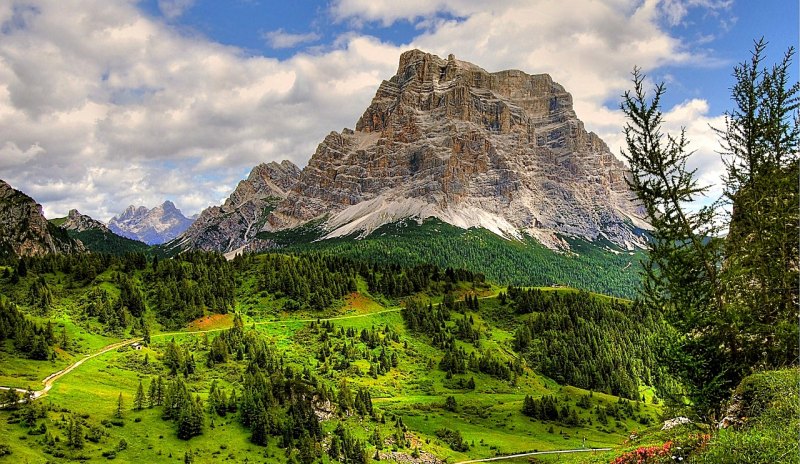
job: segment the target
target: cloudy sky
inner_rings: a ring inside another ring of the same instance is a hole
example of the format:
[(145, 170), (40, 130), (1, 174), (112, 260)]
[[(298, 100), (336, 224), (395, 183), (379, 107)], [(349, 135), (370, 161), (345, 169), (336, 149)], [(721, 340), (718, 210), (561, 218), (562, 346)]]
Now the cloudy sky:
[(63, 216), (71, 207), (105, 221), (131, 204), (153, 207), (170, 198), (188, 215), (222, 201), (253, 166), (261, 162), (289, 159), (303, 167), (327, 132), (353, 126), (381, 82), (395, 73), (400, 52), (414, 47), (444, 56), (450, 53), (492, 71), (515, 68), (531, 73), (548, 73), (573, 94), (578, 116), (619, 154), (623, 120), (617, 108), (633, 67), (638, 65), (655, 81), (667, 82), (666, 109), (671, 127), (686, 126), (705, 181), (716, 183), (721, 169), (709, 125), (719, 126), (728, 102), (731, 66), (747, 58), (754, 37), (766, 36), (772, 61), (798, 41), (798, 2), (794, 0), (339, 0), (324, 1), (208, 0), (0, 0), (0, 178), (43, 203), (47, 217)]

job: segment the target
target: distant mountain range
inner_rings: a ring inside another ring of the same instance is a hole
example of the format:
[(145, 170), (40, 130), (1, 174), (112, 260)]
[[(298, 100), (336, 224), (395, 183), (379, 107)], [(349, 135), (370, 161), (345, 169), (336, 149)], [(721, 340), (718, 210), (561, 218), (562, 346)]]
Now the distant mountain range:
[(149, 245), (161, 244), (173, 239), (188, 229), (195, 220), (185, 217), (177, 207), (170, 201), (166, 201), (160, 205), (151, 209), (142, 206), (136, 207), (131, 205), (123, 212), (110, 220), (108, 226), (110, 230), (120, 236), (143, 242)]
[(148, 253), (152, 247), (140, 241), (124, 237), (114, 233), (103, 223), (79, 212), (77, 209), (69, 210), (68, 217), (51, 219), (51, 223), (66, 231), (70, 237), (81, 242), (88, 251), (115, 254), (122, 254), (130, 252), (139, 252)]

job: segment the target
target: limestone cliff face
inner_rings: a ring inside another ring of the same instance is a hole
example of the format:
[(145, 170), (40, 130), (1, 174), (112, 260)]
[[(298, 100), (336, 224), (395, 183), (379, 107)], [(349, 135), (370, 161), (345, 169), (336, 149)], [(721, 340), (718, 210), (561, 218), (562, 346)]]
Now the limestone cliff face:
[(288, 195), (271, 214), (264, 230), (286, 229), (323, 216), (327, 237), (369, 233), (382, 225), (402, 219), (434, 217), (461, 227), (483, 227), (509, 238), (529, 233), (551, 248), (566, 246), (555, 234), (580, 237), (590, 240), (606, 239), (627, 249), (642, 243), (635, 229), (647, 227), (643, 212), (625, 183), (626, 167), (611, 154), (606, 144), (596, 134), (587, 132), (573, 110), (571, 94), (545, 74), (529, 75), (516, 69), (490, 73), (470, 63), (413, 50), (401, 55), (397, 74), (381, 84), (374, 99), (352, 130), (330, 133), (319, 146)]
[(234, 191), (222, 206), (214, 206), (204, 210), (190, 228), (168, 245), (168, 247), (189, 248), (229, 252), (240, 248), (253, 241), (256, 233), (260, 231), (269, 214), (278, 203), (286, 197), (288, 191), (300, 177), (300, 169), (288, 160), (280, 163), (273, 162), (260, 164), (253, 169), (247, 178), (239, 183)]
[(59, 225), (62, 229), (75, 231), (76, 232), (82, 232), (90, 230), (98, 229), (104, 232), (111, 232), (105, 224), (90, 217), (90, 216), (79, 213), (76, 209), (69, 210), (69, 212), (63, 223)]
[(85, 251), (83, 244), (68, 237), (65, 231), (49, 223), (43, 215), (42, 206), (34, 201), (31, 197), (13, 188), (5, 182), (0, 179), (0, 257), (5, 258), (40, 256), (51, 253), (72, 253)]

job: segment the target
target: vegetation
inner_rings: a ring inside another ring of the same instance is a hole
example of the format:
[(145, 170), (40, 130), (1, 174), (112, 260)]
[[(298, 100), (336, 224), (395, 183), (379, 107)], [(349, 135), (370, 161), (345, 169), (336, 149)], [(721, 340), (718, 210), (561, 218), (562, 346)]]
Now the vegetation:
[(441, 267), (462, 268), (485, 274), (488, 279), (503, 285), (534, 286), (562, 285), (622, 297), (633, 297), (641, 282), (638, 263), (642, 256), (640, 251), (619, 250), (611, 243), (590, 243), (580, 240), (564, 238), (570, 245), (572, 253), (556, 252), (546, 248), (533, 238), (527, 237), (521, 240), (508, 240), (484, 229), (461, 229), (435, 219), (427, 219), (422, 224), (409, 220), (383, 226), (368, 236), (357, 240), (353, 237), (319, 240), (319, 231), (307, 225), (297, 230), (258, 234), (260, 238), (272, 240), (282, 245), (281, 250), (288, 253), (311, 251), (373, 262), (395, 264), (406, 267), (428, 263)]
[[(559, 385), (534, 371), (513, 352), (513, 319), (522, 318), (481, 274), (427, 265), (408, 267), (369, 263), (323, 254), (242, 256), (228, 263), (215, 254), (197, 253), (166, 260), (141, 254), (58, 256), (20, 261), (0, 278), (0, 291), (19, 309), (7, 313), (47, 332), (48, 319), (55, 335), (49, 360), (31, 361), (11, 344), (0, 345), (2, 383), (25, 388), (82, 356), (123, 337), (142, 337), (144, 346), (138, 351), (123, 347), (90, 360), (56, 382), (45, 399), (17, 405), (18, 393), (7, 393), (10, 411), (0, 413), (0, 436), (28, 437), (8, 444), (11, 460), (63, 460), (112, 458), (118, 461), (183, 459), (206, 462), (225, 457), (276, 462), (362, 462), (393, 456), (487, 457), (531, 448), (550, 449), (580, 446), (585, 435), (598, 444), (619, 444), (631, 429), (656, 420), (659, 406), (641, 402), (619, 403), (617, 397)], [(540, 419), (522, 414), (525, 397), (552, 397), (569, 410), (565, 420)], [(174, 286), (178, 290), (169, 297), (180, 302), (158, 301), (159, 293)], [(168, 331), (188, 325), (202, 334)], [(50, 294), (45, 310), (39, 302), (46, 287)], [(570, 293), (574, 290), (550, 289), (551, 293)], [(174, 305), (170, 315), (161, 305)], [(30, 288), (40, 286), (35, 299)]]
[(546, 293), (536, 289), (527, 290), (509, 287), (507, 301), (517, 314), (530, 314), (515, 332), (514, 346), (537, 371), (549, 376), (560, 383), (609, 393), (631, 399), (639, 399), (639, 385), (656, 385), (663, 393), (674, 389), (675, 383), (658, 363), (656, 348), (658, 339), (667, 337), (668, 331), (661, 319), (661, 314), (636, 303), (594, 297), (585, 292), (565, 293)]
[[(80, 232), (68, 229), (67, 233), (71, 238), (79, 240), (83, 243), (87, 250), (96, 253), (105, 253), (117, 255), (123, 255), (127, 253), (142, 253), (149, 254), (153, 252), (153, 248), (142, 242), (117, 235), (111, 232), (107, 232), (97, 229), (93, 229)], [(51, 220), (50, 223), (55, 223), (55, 220)]]
[[(797, 362), (798, 242), (798, 185), (800, 129), (798, 114), (800, 83), (789, 84), (789, 72), (794, 51), (790, 49), (781, 62), (769, 68), (762, 63), (766, 45), (763, 39), (755, 44), (751, 59), (735, 67), (732, 97), (735, 108), (726, 115), (726, 128), (718, 130), (727, 168), (724, 198), (694, 211), (688, 207), (708, 190), (699, 184), (694, 171), (685, 167), (691, 155), (684, 131), (675, 136), (662, 134), (660, 100), (665, 90), (663, 84), (657, 86), (651, 101), (643, 89), (644, 75), (634, 71), (634, 91), (626, 93), (622, 107), (629, 121), (625, 129), (628, 148), (626, 154), (633, 175), (630, 184), (645, 207), (654, 227), (650, 244), (643, 293), (646, 304), (663, 310), (683, 337), (672, 352), (671, 364), (678, 366), (701, 413), (719, 408), (720, 402), (741, 379), (758, 367), (779, 367)], [(726, 238), (720, 238), (722, 227), (729, 229)], [(724, 205), (730, 206), (731, 215), (724, 214)]]

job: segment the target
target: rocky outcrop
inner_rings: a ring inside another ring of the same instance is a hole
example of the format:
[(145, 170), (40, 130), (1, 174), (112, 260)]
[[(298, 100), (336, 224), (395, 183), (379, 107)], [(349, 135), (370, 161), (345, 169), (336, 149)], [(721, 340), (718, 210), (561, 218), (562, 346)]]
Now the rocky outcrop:
[(625, 181), (626, 169), (596, 134), (587, 132), (573, 110), (571, 95), (547, 74), (531, 75), (515, 70), (490, 73), (471, 63), (412, 50), (401, 55), (397, 74), (381, 84), (374, 99), (352, 130), (330, 133), (319, 146), (288, 195), (271, 214), (263, 230), (273, 231), (295, 227), (313, 219), (323, 218), (326, 237), (368, 234), (382, 225), (406, 218), (421, 220), (432, 216), (462, 228), (482, 227), (509, 238), (532, 235), (551, 248), (567, 246), (559, 237), (572, 236), (594, 241), (606, 240), (628, 250), (642, 244), (637, 230), (648, 226)]
[(192, 225), (193, 220), (185, 217), (177, 207), (170, 201), (166, 201), (162, 204), (151, 209), (142, 206), (136, 207), (132, 205), (119, 215), (113, 217), (109, 222), (109, 229), (116, 234), (124, 237), (143, 242), (149, 245), (161, 244), (170, 241), (188, 229)]
[(83, 244), (68, 237), (66, 231), (60, 229), (47, 221), (43, 214), (42, 206), (34, 201), (31, 197), (13, 188), (5, 182), (0, 179), (0, 258), (7, 259), (11, 258), (40, 256), (52, 253), (72, 253), (85, 251)]
[(90, 230), (99, 230), (105, 232), (111, 232), (105, 224), (90, 217), (90, 216), (79, 213), (77, 209), (71, 209), (68, 214), (68, 215), (59, 226), (63, 229), (78, 232), (82, 232)]
[(300, 175), (300, 169), (288, 160), (279, 163), (273, 162), (261, 164), (253, 168), (247, 179), (241, 181), (223, 205), (210, 207), (204, 210), (188, 230), (175, 240), (167, 245), (168, 248), (189, 249), (187, 248), (233, 252), (255, 242), (255, 234), (260, 231), (273, 208), (286, 197), (289, 190), (296, 182)]

